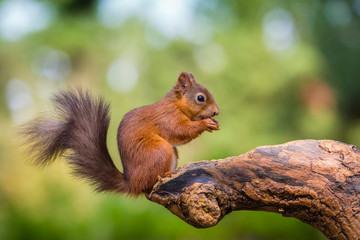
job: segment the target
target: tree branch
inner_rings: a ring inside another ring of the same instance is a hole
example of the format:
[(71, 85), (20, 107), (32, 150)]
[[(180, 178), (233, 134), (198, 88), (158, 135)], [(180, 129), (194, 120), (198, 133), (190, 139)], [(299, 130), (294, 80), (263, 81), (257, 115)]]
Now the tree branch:
[(240, 156), (217, 160), (189, 163), (178, 169), (175, 174), (157, 183), (147, 198), (164, 206), (187, 223), (198, 228), (213, 227), (227, 214), (235, 210), (258, 210), (279, 213), (286, 217), (294, 217), (312, 226), (320, 231), (330, 239), (360, 239), (360, 150), (355, 146), (329, 140), (299, 140), (280, 145), (259, 147)]

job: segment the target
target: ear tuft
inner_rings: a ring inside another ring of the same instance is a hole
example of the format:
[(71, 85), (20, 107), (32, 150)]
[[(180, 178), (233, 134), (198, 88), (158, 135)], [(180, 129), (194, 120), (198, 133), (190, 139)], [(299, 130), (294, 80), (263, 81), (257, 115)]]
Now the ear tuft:
[(178, 81), (177, 85), (179, 85), (179, 87), (185, 91), (190, 87), (193, 85), (191, 84), (196, 82), (195, 81), (193, 74), (192, 76), (192, 73), (183, 72), (179, 74)]
[(191, 88), (193, 83), (195, 83), (195, 81), (194, 77), (191, 73), (183, 72), (179, 75), (177, 83), (175, 87), (175, 92), (180, 96), (185, 95), (187, 91)]
[(191, 83), (195, 83), (195, 79), (192, 73), (188, 72), (186, 73), (185, 73), (190, 81)]

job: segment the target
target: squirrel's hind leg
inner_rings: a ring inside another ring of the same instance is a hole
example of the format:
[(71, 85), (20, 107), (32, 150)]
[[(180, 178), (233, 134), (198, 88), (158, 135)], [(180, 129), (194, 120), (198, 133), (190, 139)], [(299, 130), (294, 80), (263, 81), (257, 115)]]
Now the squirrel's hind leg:
[(130, 190), (131, 188), (135, 195), (139, 192), (146, 192), (151, 191), (153, 186), (164, 174), (173, 170), (172, 168), (176, 168), (177, 160), (177, 151), (174, 151), (174, 148), (169, 143), (162, 139), (153, 139), (143, 143), (141, 147), (142, 154), (138, 154), (138, 159), (135, 160), (138, 162), (133, 170), (126, 175), (129, 176), (129, 184), (131, 185)]

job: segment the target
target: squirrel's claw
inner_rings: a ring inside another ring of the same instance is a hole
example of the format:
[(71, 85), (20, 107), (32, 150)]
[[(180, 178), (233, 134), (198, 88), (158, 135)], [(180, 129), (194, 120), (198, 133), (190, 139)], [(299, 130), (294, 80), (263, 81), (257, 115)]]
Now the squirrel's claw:
[(166, 177), (170, 176), (170, 175), (175, 173), (175, 171), (168, 171), (164, 173), (164, 177)]

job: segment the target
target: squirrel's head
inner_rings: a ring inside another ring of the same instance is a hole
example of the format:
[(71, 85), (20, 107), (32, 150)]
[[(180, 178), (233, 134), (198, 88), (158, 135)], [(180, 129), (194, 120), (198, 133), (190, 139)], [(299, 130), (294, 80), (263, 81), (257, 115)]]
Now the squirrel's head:
[(219, 114), (219, 109), (213, 97), (209, 91), (204, 87), (196, 82), (193, 75), (190, 73), (182, 72), (179, 76), (177, 83), (174, 88), (175, 94), (179, 101), (179, 107), (183, 113), (187, 115), (191, 120), (195, 121), (213, 117), (214, 116)]

